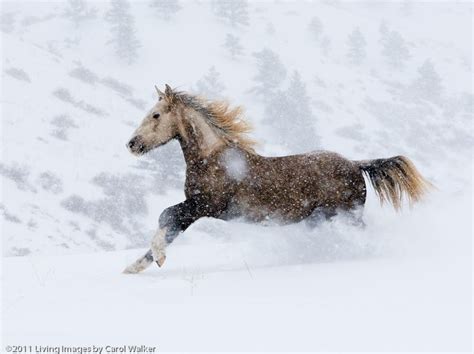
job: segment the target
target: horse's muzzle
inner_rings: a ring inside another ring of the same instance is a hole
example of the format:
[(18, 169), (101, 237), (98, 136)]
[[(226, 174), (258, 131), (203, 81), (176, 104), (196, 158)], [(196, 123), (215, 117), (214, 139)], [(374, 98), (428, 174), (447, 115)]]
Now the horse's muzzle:
[(142, 141), (140, 137), (141, 136), (135, 136), (128, 142), (127, 147), (133, 154), (143, 154), (145, 151), (145, 146)]

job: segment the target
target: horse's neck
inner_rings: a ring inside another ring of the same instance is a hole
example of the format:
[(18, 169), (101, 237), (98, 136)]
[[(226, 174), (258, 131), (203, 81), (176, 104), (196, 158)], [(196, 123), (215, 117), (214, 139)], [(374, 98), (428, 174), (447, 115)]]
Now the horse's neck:
[(189, 138), (185, 140), (183, 137), (178, 138), (183, 153), (185, 162), (188, 167), (193, 166), (197, 164), (199, 164), (202, 159), (200, 152), (197, 145), (193, 142), (190, 142)]
[(189, 166), (195, 165), (196, 163), (200, 163), (215, 151), (224, 145), (224, 141), (218, 135), (208, 124), (202, 116), (198, 113), (193, 111), (183, 121), (185, 134), (181, 134), (179, 141), (183, 152), (186, 163)]

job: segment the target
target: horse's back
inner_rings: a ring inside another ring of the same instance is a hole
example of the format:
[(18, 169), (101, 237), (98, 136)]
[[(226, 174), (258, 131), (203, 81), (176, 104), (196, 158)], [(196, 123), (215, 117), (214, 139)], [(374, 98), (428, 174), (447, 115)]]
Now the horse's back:
[(349, 210), (365, 203), (365, 183), (359, 167), (351, 161), (338, 154), (326, 151), (317, 151), (309, 153), (289, 156), (275, 157), (266, 157), (255, 155), (249, 157), (249, 168), (246, 178), (242, 180), (231, 204), (242, 213), (250, 218), (258, 221), (274, 217), (286, 221), (296, 221), (306, 218), (318, 210), (326, 214), (333, 214), (338, 210)]
[(281, 177), (276, 179), (286, 184), (288, 181), (291, 184), (304, 184), (310, 182), (321, 190), (328, 188), (330, 190), (334, 189), (334, 185), (327, 183), (330, 180), (346, 183), (348, 179), (354, 182), (363, 181), (362, 174), (358, 165), (339, 154), (333, 152), (320, 150), (302, 154), (278, 157), (264, 157), (266, 169), (272, 172), (276, 175), (280, 174)]

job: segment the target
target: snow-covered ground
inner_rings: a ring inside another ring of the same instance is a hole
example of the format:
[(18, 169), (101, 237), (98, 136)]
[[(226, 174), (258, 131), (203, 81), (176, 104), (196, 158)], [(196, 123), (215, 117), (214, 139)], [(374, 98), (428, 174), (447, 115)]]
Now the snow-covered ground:
[[(216, 2), (180, 2), (181, 9), (166, 19), (145, 1), (131, 2), (129, 13), (138, 43), (130, 65), (115, 51), (109, 2), (84, 2), (90, 11), (78, 25), (65, 14), (71, 2), (11, 2), (2, 2), (1, 33), (2, 75), (1, 79), (0, 216), (2, 235), (2, 339), (4, 344), (155, 344), (160, 351), (299, 350), (336, 351), (470, 351), (472, 347), (472, 125), (473, 118), (472, 59), (472, 4), (444, 2), (249, 2), (247, 25), (233, 25), (216, 10)], [(183, 200), (183, 163), (177, 142), (137, 159), (125, 150), (125, 143), (156, 98), (153, 86), (167, 83), (180, 89), (224, 97), (245, 107), (260, 154), (275, 155), (318, 149), (334, 150), (354, 160), (401, 155), (408, 156), (436, 187), (424, 202), (399, 214), (380, 205), (370, 189), (365, 212), (366, 229), (357, 229), (341, 217), (310, 230), (304, 225), (272, 226), (250, 225), (238, 221), (200, 220), (174, 241), (163, 268), (154, 267), (137, 276), (121, 275), (122, 269), (145, 251), (162, 209)], [(255, 90), (274, 81), (272, 75), (262, 75), (266, 66), (286, 72), (263, 99)], [(242, 52), (233, 58), (226, 42), (228, 33), (238, 39)], [(259, 62), (258, 55), (266, 47), (281, 63)], [(295, 89), (307, 96), (294, 101), (287, 99)]]
[[(462, 198), (432, 200), (431, 205), (401, 216), (373, 220), (366, 230), (349, 229), (340, 221), (327, 226), (311, 239), (300, 240), (296, 234), (303, 226), (291, 226), (286, 232), (271, 227), (261, 234), (249, 234), (253, 231), (243, 224), (239, 234), (224, 235), (220, 239), (209, 237), (207, 227), (196, 225), (169, 250), (167, 262), (163, 268), (154, 267), (139, 275), (123, 275), (121, 270), (145, 251), (139, 250), (60, 256), (32, 256), (3, 258), (3, 332), (5, 344), (85, 345), (98, 344), (106, 345), (143, 344), (157, 346), (160, 351), (370, 351), (470, 351), (472, 330), (471, 260), (472, 244), (470, 229), (472, 210), (470, 197), (467, 192)], [(451, 202), (443, 217), (433, 217), (447, 201)], [(217, 221), (215, 228), (225, 226)]]
[[(468, 351), (471, 344), (471, 269), (470, 200), (465, 196), (462, 203), (451, 207), (450, 218), (433, 219), (430, 210), (403, 216), (400, 223), (391, 224), (390, 236), (392, 243), (389, 249), (351, 259), (341, 259), (342, 254), (326, 260), (299, 261), (296, 251), (282, 260), (281, 250), (271, 254), (250, 254), (246, 243), (203, 240), (199, 243), (181, 243), (170, 249), (166, 266), (153, 268), (137, 276), (123, 275), (119, 271), (143, 251), (139, 250), (49, 257), (43, 256), (12, 257), (4, 260), (4, 341), (8, 343), (37, 344), (142, 344), (155, 345), (162, 351), (328, 351)], [(378, 236), (386, 230), (380, 226), (366, 231)]]

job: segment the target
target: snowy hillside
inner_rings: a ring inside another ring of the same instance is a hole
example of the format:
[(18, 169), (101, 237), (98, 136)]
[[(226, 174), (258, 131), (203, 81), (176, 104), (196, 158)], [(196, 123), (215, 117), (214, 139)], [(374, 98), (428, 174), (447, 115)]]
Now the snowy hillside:
[[(305, 5), (251, 3), (248, 9), (249, 25), (233, 27), (214, 14), (210, 3), (187, 4), (169, 20), (162, 20), (146, 2), (134, 3), (129, 11), (140, 46), (129, 66), (114, 55), (112, 26), (104, 18), (112, 6), (106, 3), (88, 4), (86, 10), (95, 12), (77, 25), (66, 14), (68, 3), (3, 3), (2, 154), (1, 176), (5, 194), (2, 203), (5, 232), (4, 255), (43, 254), (105, 249), (111, 250), (145, 245), (163, 207), (182, 199), (183, 164), (176, 143), (138, 161), (123, 146), (155, 99), (153, 85), (163, 86), (165, 82), (185, 90), (199, 90), (207, 94), (209, 83), (202, 79), (212, 66), (217, 72), (222, 94), (235, 104), (243, 104), (253, 125), (261, 152), (269, 155), (322, 148), (339, 152), (353, 159), (372, 158), (404, 154), (414, 159), (424, 173), (441, 188), (458, 188), (464, 176), (451, 170), (465, 164), (472, 138), (469, 122), (472, 117), (472, 105), (470, 60), (468, 7), (430, 6), (357, 6), (332, 3)], [(283, 92), (291, 85), (293, 72), (297, 71), (305, 88), (311, 115), (299, 133), (292, 118), (294, 102), (282, 108), (280, 99), (267, 103), (250, 89), (268, 84), (268, 77), (256, 82), (259, 63), (255, 55), (265, 48), (275, 54), (285, 74), (276, 85)], [(381, 26), (401, 34), (410, 54), (402, 68), (392, 69), (383, 55)], [(441, 97), (420, 97), (426, 92), (408, 89), (417, 81), (417, 70), (425, 60), (431, 60), (440, 78)], [(348, 37), (357, 26), (365, 39), (360, 65), (350, 64)], [(239, 38), (242, 54), (233, 60), (224, 44), (227, 32)], [(417, 14), (435, 13), (437, 20), (419, 25)], [(331, 43), (327, 53), (319, 47), (322, 35)], [(315, 17), (321, 22), (319, 32), (310, 26)], [(268, 118), (264, 112), (275, 106), (279, 108)], [(449, 28), (438, 28), (437, 21), (450, 23)]]
[[(106, 342), (117, 337), (163, 346), (163, 350), (223, 350), (230, 341), (234, 350), (469, 350), (471, 301), (472, 126), (474, 97), (472, 87), (472, 3), (371, 2), (238, 2), (233, 13), (220, 1), (136, 1), (89, 2), (77, 0), (61, 2), (2, 1), (0, 26), (2, 55), (0, 177), (2, 187), (0, 209), (4, 263), (4, 320), (9, 326), (4, 333), (9, 343), (40, 342), (62, 335), (72, 343)], [(353, 160), (406, 155), (436, 187), (424, 202), (399, 214), (388, 207), (381, 207), (370, 189), (364, 217), (367, 229), (359, 230), (340, 217), (311, 231), (304, 225), (272, 227), (202, 219), (177, 238), (169, 251), (166, 265), (133, 278), (120, 275), (121, 269), (147, 248), (162, 210), (183, 200), (184, 162), (176, 141), (137, 159), (128, 152), (124, 145), (157, 98), (153, 85), (163, 88), (165, 83), (183, 90), (223, 99), (244, 107), (248, 121), (252, 123), (258, 152), (269, 156), (323, 149), (338, 152)], [(41, 312), (24, 327), (23, 319), (41, 302)], [(96, 312), (101, 319), (82, 332), (80, 326)], [(54, 325), (73, 317), (79, 321), (67, 329)], [(120, 322), (121, 318), (141, 323), (139, 332)], [(189, 343), (180, 345), (179, 330), (188, 335)], [(51, 324), (40, 322), (44, 316), (52, 316)], [(217, 325), (233, 318), (228, 328)], [(213, 342), (201, 332), (214, 333)], [(204, 325), (197, 319), (209, 317)], [(107, 326), (102, 335), (93, 334)]]

